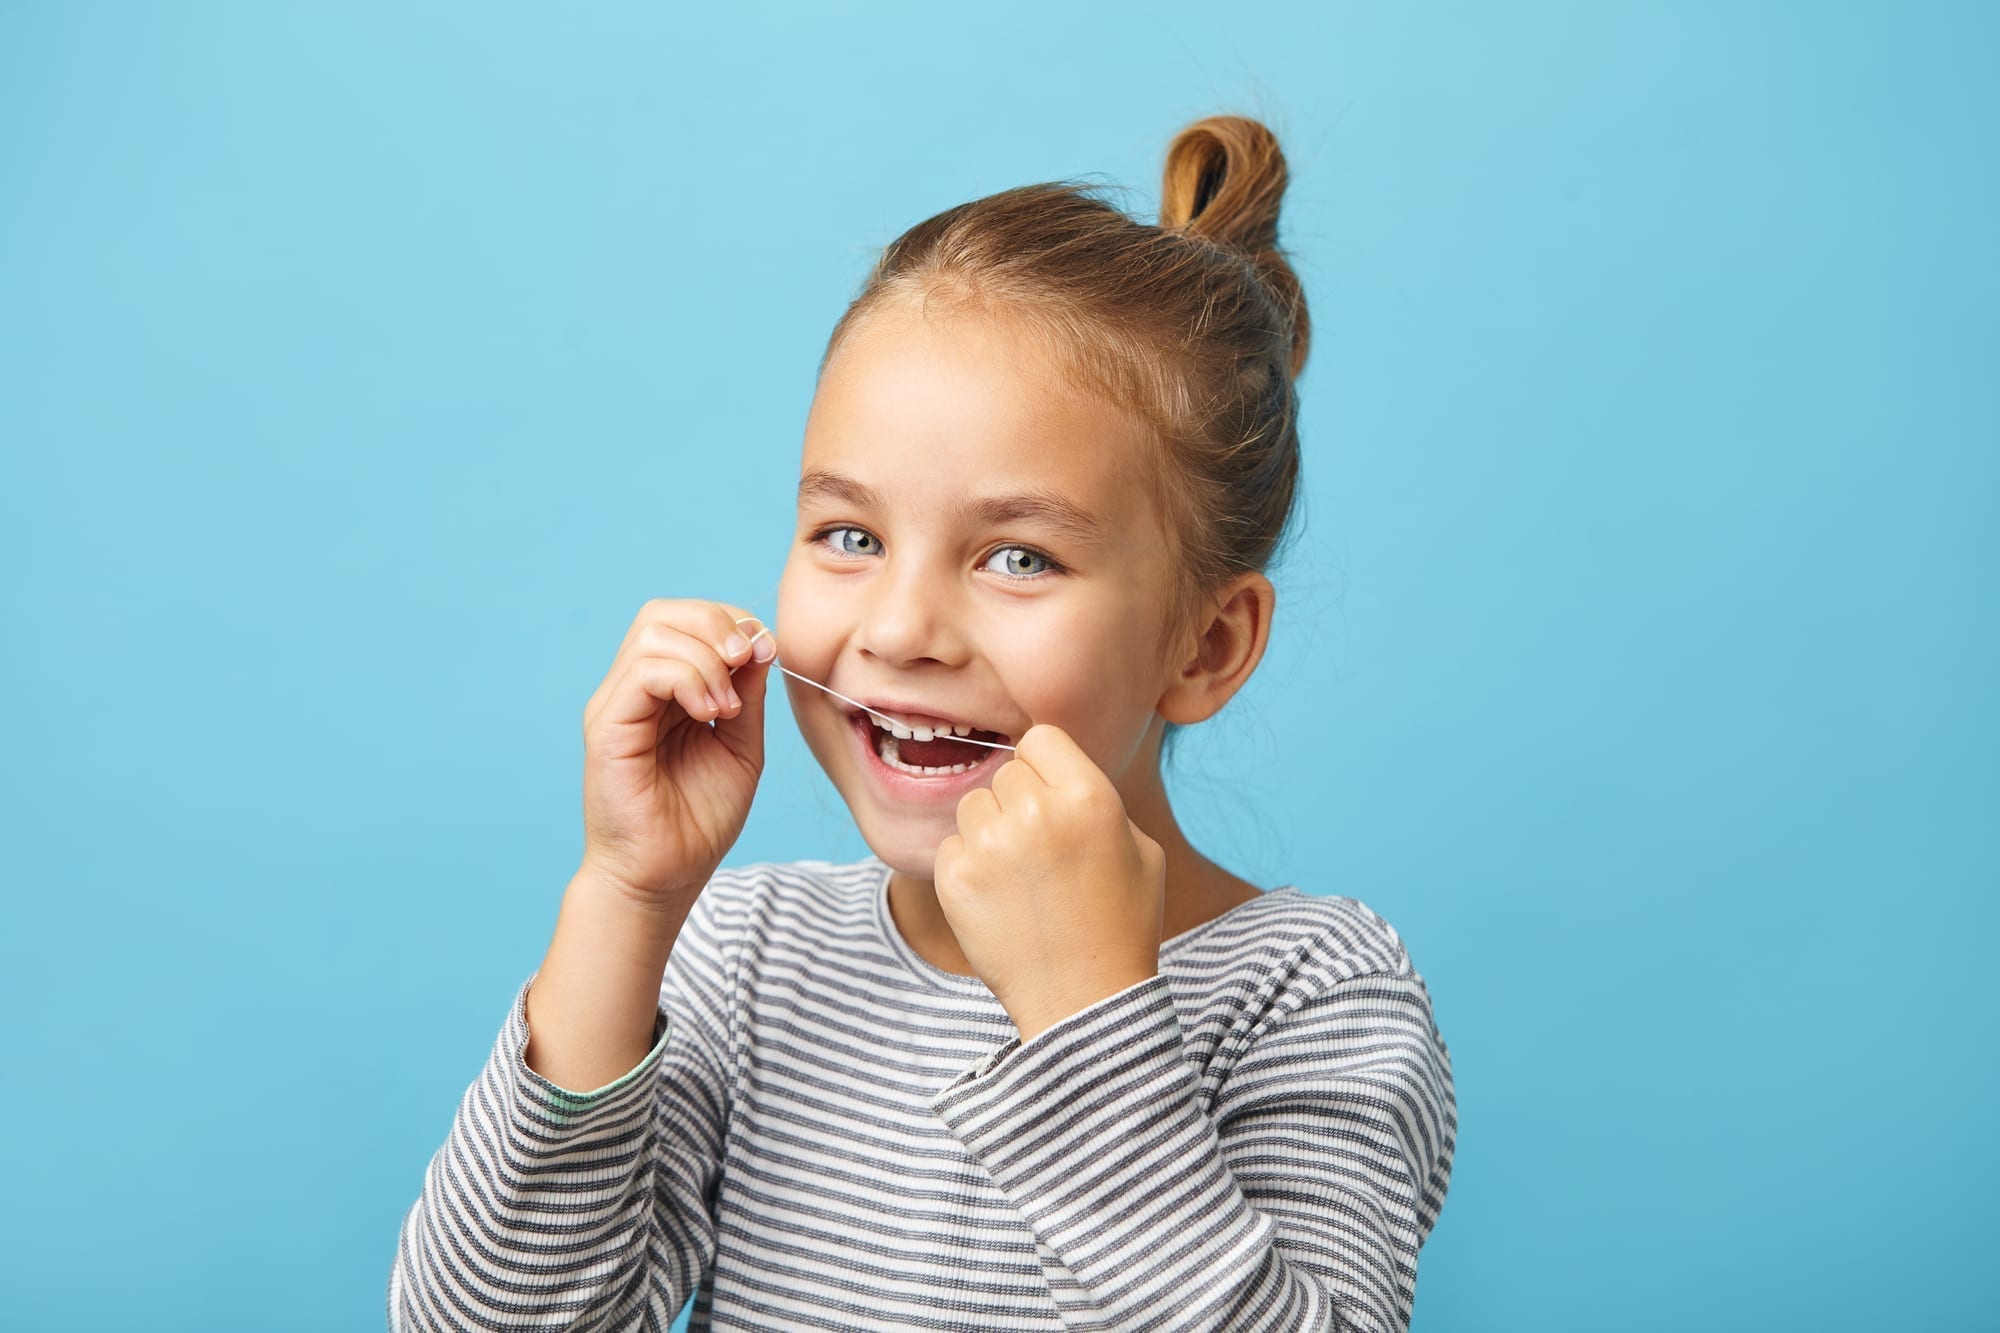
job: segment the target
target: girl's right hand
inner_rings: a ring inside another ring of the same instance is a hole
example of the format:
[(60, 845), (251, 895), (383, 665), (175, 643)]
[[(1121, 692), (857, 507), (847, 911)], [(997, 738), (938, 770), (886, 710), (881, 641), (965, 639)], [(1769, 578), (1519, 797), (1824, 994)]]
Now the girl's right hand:
[(585, 706), (583, 795), (585, 834), (584, 866), (645, 905), (684, 906), (699, 894), (744, 827), (763, 762), (764, 695), (776, 644), (770, 632), (748, 643), (764, 623), (735, 624), (750, 612), (721, 603), (695, 599), (653, 599), (640, 609), (608, 673)]

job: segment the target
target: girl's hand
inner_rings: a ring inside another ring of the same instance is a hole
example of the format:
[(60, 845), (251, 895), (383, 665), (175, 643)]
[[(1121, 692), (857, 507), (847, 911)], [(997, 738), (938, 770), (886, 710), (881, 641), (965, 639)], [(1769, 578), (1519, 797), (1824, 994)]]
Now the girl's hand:
[(938, 900), (968, 962), (1007, 1009), (1025, 1042), (1055, 1022), (1156, 973), (1164, 923), (1165, 857), (1160, 845), (1132, 823), (1112, 782), (1066, 733), (1051, 724), (1035, 724), (1019, 739), (1014, 757), (999, 767), (990, 785), (967, 792), (956, 807), (958, 832), (939, 843), (933, 874)]
[(647, 906), (682, 906), (697, 896), (743, 829), (764, 761), (764, 695), (776, 644), (768, 632), (749, 644), (763, 622), (736, 625), (749, 612), (722, 603), (692, 599), (653, 599), (640, 609), (605, 678), (585, 706), (583, 797), (585, 840), (583, 866)]

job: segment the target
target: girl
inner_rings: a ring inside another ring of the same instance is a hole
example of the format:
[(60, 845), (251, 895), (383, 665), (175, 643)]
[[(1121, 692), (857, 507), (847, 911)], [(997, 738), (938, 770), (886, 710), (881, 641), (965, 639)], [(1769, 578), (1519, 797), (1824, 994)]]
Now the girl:
[[(1027, 186), (945, 210), (892, 243), (830, 337), (805, 430), (796, 539), (779, 586), (777, 635), (743, 608), (694, 598), (648, 602), (585, 710), (585, 849), (542, 966), (525, 981), (403, 1224), (387, 1300), (394, 1329), (665, 1329), (692, 1292), (692, 1328), (1401, 1330), (1409, 1325), (1419, 1252), (1446, 1196), (1457, 1124), (1449, 1061), (1424, 984), (1392, 926), (1355, 899), (1254, 886), (1201, 855), (1179, 830), (1160, 773), (1174, 730), (1215, 715), (1256, 669), (1268, 641), (1276, 595), (1264, 571), (1292, 509), (1299, 464), (1293, 379), (1307, 355), (1306, 304), (1275, 239), (1286, 165), (1268, 128), (1219, 116), (1189, 126), (1168, 149), (1160, 225), (1140, 224), (1073, 184)], [(861, 861), (719, 865), (742, 830), (763, 763), (764, 693), (780, 647), (792, 714), (873, 852)]]

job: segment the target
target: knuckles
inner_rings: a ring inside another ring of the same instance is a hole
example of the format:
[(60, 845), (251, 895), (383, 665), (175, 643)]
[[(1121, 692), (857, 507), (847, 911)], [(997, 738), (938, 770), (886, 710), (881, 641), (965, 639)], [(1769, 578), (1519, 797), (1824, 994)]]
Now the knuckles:
[(1006, 828), (1000, 822), (985, 822), (976, 825), (966, 834), (960, 835), (968, 846), (976, 853), (983, 856), (990, 856), (1007, 850), (1012, 841)]
[(1094, 785), (1077, 793), (1073, 800), (1073, 808), (1081, 819), (1093, 825), (1114, 821), (1124, 821), (1126, 817), (1122, 800), (1111, 787)]
[(740, 628), (735, 622), (735, 613), (726, 605), (710, 600), (655, 597), (644, 602), (634, 618), (642, 638), (652, 638), (680, 627), (675, 623), (677, 611), (684, 620), (689, 611), (699, 612), (708, 624), (709, 634), (695, 637), (709, 637), (714, 644), (719, 644)]

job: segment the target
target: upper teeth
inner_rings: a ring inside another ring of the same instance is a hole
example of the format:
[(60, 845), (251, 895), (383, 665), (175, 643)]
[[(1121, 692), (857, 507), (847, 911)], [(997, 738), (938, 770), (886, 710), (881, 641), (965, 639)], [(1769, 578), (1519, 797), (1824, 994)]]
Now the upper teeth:
[(968, 735), (972, 727), (964, 724), (948, 724), (937, 727), (918, 725), (906, 725), (890, 721), (870, 713), (869, 718), (876, 726), (889, 731), (898, 739), (915, 739), (921, 741), (929, 741), (942, 734)]

